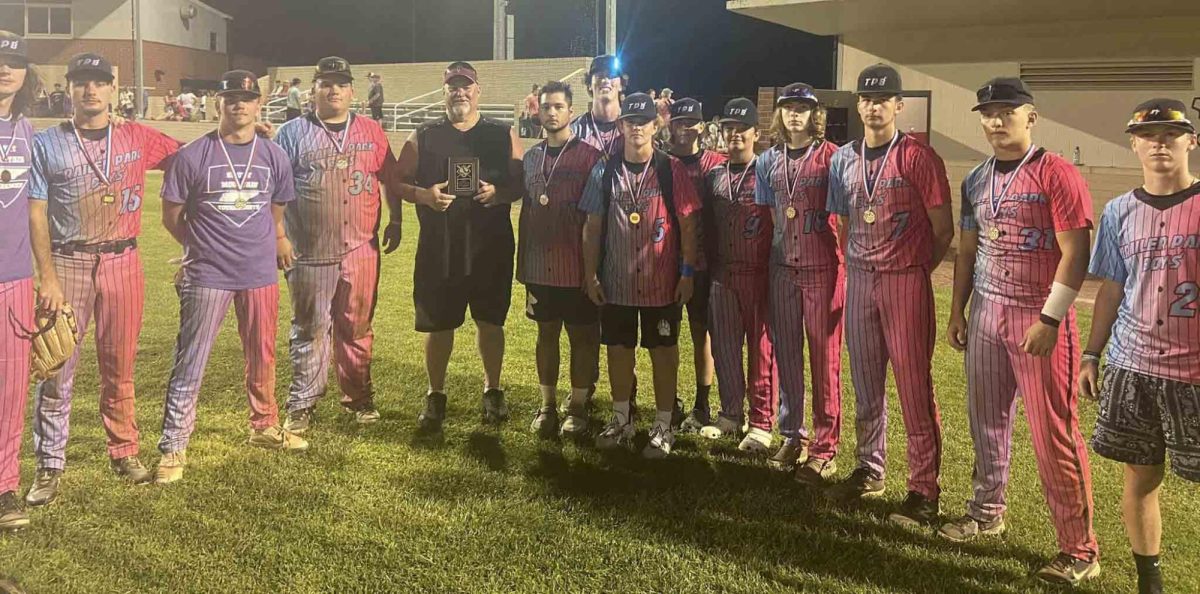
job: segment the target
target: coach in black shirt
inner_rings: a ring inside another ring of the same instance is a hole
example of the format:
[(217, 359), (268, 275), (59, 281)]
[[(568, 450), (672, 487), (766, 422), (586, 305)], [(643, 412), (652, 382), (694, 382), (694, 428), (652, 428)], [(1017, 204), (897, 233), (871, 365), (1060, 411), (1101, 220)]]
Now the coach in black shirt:
[[(439, 433), (446, 410), (445, 380), (456, 328), (463, 324), (468, 305), (476, 325), (479, 349), (485, 372), (485, 388), (482, 400), (484, 421), (500, 422), (509, 416), (500, 382), (504, 345), (503, 325), (510, 305), (514, 246), (509, 204), (521, 198), (521, 144), (511, 127), (479, 115), (478, 108), (481, 89), (475, 69), (467, 62), (453, 62), (444, 72), (445, 116), (421, 125), (405, 143), (398, 158), (403, 199), (415, 203), (420, 229), (414, 273), (415, 330), (426, 333), (425, 350), (429, 389), (418, 422), (422, 432)], [(449, 157), (473, 157), (479, 160), (479, 190), (473, 197), (458, 197), (447, 193)]]

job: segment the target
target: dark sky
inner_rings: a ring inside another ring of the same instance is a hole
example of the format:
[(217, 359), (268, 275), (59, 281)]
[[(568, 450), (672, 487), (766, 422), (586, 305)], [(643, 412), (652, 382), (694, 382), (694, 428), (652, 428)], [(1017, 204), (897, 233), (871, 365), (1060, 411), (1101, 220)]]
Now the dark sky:
[[(633, 89), (672, 87), (678, 96), (700, 96), (710, 104), (730, 95), (754, 96), (759, 86), (782, 85), (801, 80), (823, 89), (832, 86), (834, 39), (816, 36), (727, 12), (724, 0), (618, 0), (618, 43)], [(210, 4), (235, 16), (231, 45), (234, 52), (264, 57), (272, 65), (312, 64), (326, 55), (340, 55), (354, 62), (413, 62), (491, 59), (492, 0), (356, 0), (346, 3), (323, 0), (206, 0)], [(594, 55), (596, 39), (596, 3), (604, 0), (512, 0), (516, 23), (516, 58)]]

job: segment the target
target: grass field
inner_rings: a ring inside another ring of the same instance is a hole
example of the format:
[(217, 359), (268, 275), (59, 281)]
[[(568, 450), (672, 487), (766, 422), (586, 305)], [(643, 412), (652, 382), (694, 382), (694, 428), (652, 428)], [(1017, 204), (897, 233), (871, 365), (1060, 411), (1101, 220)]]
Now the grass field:
[[(469, 324), (460, 334), (448, 385), (452, 405), (443, 443), (417, 440), (414, 421), (426, 386), (419, 335), (412, 331), (411, 270), (417, 226), (409, 210), (402, 250), (385, 257), (376, 322), (375, 385), (383, 422), (361, 429), (338, 411), (335, 386), (318, 407), (320, 425), (307, 435), (314, 447), (302, 456), (246, 448), (248, 412), (242, 387), (242, 359), (230, 317), (208, 368), (185, 480), (166, 488), (123, 486), (109, 472), (97, 409), (97, 372), (90, 334), (78, 375), (73, 432), (61, 498), (48, 509), (34, 511), (32, 529), (0, 538), (0, 573), (14, 576), (33, 593), (100, 592), (815, 592), (1010, 593), (1044, 591), (1028, 574), (1056, 551), (1054, 537), (1038, 483), (1027, 426), (1022, 418), (1015, 434), (1008, 535), (979, 544), (956, 547), (933, 536), (890, 526), (877, 508), (836, 510), (756, 460), (739, 457), (733, 444), (683, 437), (670, 459), (652, 464), (633, 454), (603, 455), (589, 447), (537, 440), (526, 429), (538, 402), (534, 357), (535, 327), (523, 315), (523, 292), (514, 289), (504, 381), (515, 418), (499, 430), (481, 426), (478, 409), (482, 373)], [(144, 462), (154, 464), (178, 311), (169, 259), (180, 254), (159, 223), (159, 200), (147, 199), (142, 240), (147, 304), (136, 375)], [(944, 415), (943, 512), (957, 516), (969, 494), (972, 457), (960, 357), (939, 339), (934, 378)], [(1200, 592), (1200, 528), (1195, 520), (1200, 493), (1172, 476), (1164, 487), (1165, 571), (1172, 592)], [(1119, 519), (1120, 466), (1092, 456), (1103, 574), (1083, 591), (1121, 593), (1134, 591), (1134, 571)], [(887, 506), (902, 500), (906, 472), (902, 423), (892, 391)], [(285, 358), (290, 307), (284, 289), (280, 318), (277, 398), (283, 403), (292, 372)], [(853, 399), (846, 367), (845, 418), (839, 465), (845, 471), (854, 465)], [(22, 468), (25, 489), (35, 470), (27, 436)], [(684, 365), (680, 389), (686, 401), (694, 391), (689, 363)], [(1091, 435), (1096, 405), (1083, 403), (1083, 432)], [(939, 289), (938, 304), (944, 318), (949, 292)], [(601, 411), (607, 411), (607, 381), (600, 386)], [(156, 196), (161, 178), (155, 174), (146, 195)], [(638, 372), (648, 378), (648, 359), (641, 354)]]

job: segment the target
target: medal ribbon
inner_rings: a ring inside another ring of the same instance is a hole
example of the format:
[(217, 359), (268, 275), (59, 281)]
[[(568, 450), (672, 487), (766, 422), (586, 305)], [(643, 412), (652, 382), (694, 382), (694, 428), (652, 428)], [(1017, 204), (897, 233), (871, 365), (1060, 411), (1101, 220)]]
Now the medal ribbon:
[(84, 144), (83, 139), (78, 129), (73, 125), (71, 126), (80, 149), (90, 167), (105, 187), (111, 186), (110, 176), (111, 170), (112, 129), (110, 124), (106, 129), (106, 146), (104, 154), (104, 165), (102, 170), (88, 152)]
[(0, 118), (0, 121), (8, 122), (12, 122), (12, 128), (10, 141), (7, 146), (0, 150), (0, 160), (7, 161), (9, 155), (15, 146), (15, 141), (19, 138), (18, 134), (17, 121), (16, 117), (11, 114), (6, 118)]
[(599, 139), (602, 146), (602, 152), (606, 159), (609, 154), (612, 146), (615, 141), (618, 131), (617, 127), (614, 127), (613, 131), (607, 134), (607, 140), (605, 134), (599, 128), (594, 116), (589, 113), (589, 127), (593, 132), (595, 136)]
[(542, 174), (545, 184), (544, 192), (548, 195), (549, 191), (550, 182), (561, 158), (567, 151), (571, 143), (575, 138), (571, 136), (563, 146), (558, 156), (556, 156), (551, 165), (550, 172), (546, 174), (546, 166), (547, 156), (550, 147), (547, 143), (542, 153), (541, 164), (539, 170)]
[(629, 171), (624, 160), (622, 160), (621, 173), (618, 177), (623, 189), (627, 187), (631, 194), (634, 212), (637, 212), (640, 202), (640, 197), (647, 175), (653, 162), (647, 162), (646, 167), (640, 174), (635, 177), (632, 183), (629, 178), (633, 175)]
[(756, 162), (757, 156), (748, 163), (743, 171), (738, 178), (735, 186), (732, 180), (733, 173), (730, 164), (726, 166), (726, 183), (730, 201), (734, 203), (739, 202), (740, 190), (746, 176), (751, 170)]
[(788, 192), (788, 206), (793, 206), (795, 189), (799, 182), (800, 178), (800, 172), (814, 151), (818, 143), (814, 141), (808, 145), (806, 153), (798, 159), (796, 180), (790, 180), (790, 172), (792, 164), (792, 160), (787, 156), (787, 148), (785, 143), (782, 150), (784, 170), (785, 186)]
[[(874, 198), (874, 185), (869, 183), (867, 174), (868, 164), (865, 153), (866, 149), (866, 144), (864, 139), (860, 147), (860, 159), (862, 171), (863, 189), (867, 197), (867, 205), (869, 210), (875, 203)], [(899, 132), (897, 130), (888, 145), (876, 177), (882, 174), (888, 162), (891, 153), (899, 138)]]
[(314, 117), (318, 122), (335, 147), (336, 153), (339, 157), (344, 154), (344, 147), (354, 118), (354, 114), (350, 113), (340, 139), (336, 137), (333, 133), (319, 117)]
[(1007, 195), (1008, 190), (1012, 184), (1018, 177), (1021, 170), (1031, 158), (1037, 147), (1031, 144), (1018, 166), (1002, 185), (999, 196), (997, 196), (995, 186), (996, 158), (993, 156), (991, 160), (991, 166), (989, 179), (990, 183), (990, 205), (993, 219), (995, 219)]
[(241, 178), (238, 177), (234, 163), (227, 150), (223, 139), (219, 139), (221, 148), (230, 171), (234, 179), (237, 191), (242, 192), (244, 187), (250, 176), (251, 171), (259, 135), (255, 134), (251, 146), (250, 155)]

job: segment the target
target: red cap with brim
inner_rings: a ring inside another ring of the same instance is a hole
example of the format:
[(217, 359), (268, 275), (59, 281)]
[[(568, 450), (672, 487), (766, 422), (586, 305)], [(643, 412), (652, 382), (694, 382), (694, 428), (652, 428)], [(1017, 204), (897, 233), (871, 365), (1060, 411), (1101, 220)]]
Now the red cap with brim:
[(473, 84), (477, 83), (477, 74), (474, 69), (464, 66), (453, 66), (455, 67), (447, 68), (444, 74), (444, 83), (448, 83), (455, 78), (465, 78)]

